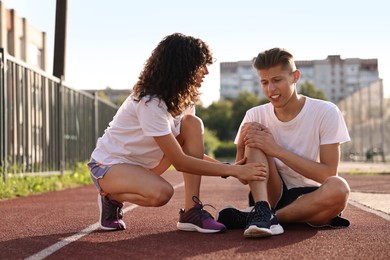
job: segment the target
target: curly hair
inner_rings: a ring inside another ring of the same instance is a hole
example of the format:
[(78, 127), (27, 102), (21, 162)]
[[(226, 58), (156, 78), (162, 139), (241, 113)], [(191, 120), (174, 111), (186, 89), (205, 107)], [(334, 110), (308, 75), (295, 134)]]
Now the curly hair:
[(165, 37), (152, 52), (151, 56), (147, 60), (137, 82), (133, 88), (133, 95), (138, 100), (145, 96), (149, 95), (151, 99), (156, 97), (165, 102), (169, 113), (175, 116), (179, 115), (186, 107), (195, 103), (199, 100), (200, 93), (196, 85), (197, 74), (198, 70), (213, 63), (212, 53), (207, 44), (200, 39), (189, 36), (179, 33), (175, 33)]

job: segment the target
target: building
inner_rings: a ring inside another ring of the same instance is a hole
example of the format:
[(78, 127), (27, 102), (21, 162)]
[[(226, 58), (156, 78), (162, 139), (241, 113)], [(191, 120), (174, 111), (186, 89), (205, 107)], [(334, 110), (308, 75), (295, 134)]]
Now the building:
[(0, 1), (0, 48), (2, 48), (10, 55), (22, 61), (31, 66), (42, 70), (47, 71), (47, 36), (46, 32), (39, 31), (29, 25), (26, 18), (18, 16), (16, 10), (12, 9), (7, 9), (4, 3)]
[(256, 95), (261, 96), (263, 95), (262, 91), (260, 87), (259, 80), (257, 74), (255, 70), (252, 66), (252, 61), (239, 61), (237, 62), (221, 62), (220, 65), (220, 99), (234, 99), (238, 97), (239, 93), (245, 91), (253, 93)]
[[(325, 60), (297, 60), (296, 64), (301, 73), (301, 78), (297, 86), (299, 90), (299, 85), (306, 81), (310, 82), (318, 89), (322, 90), (330, 101), (335, 103), (354, 92), (368, 86), (370, 83), (379, 79), (378, 64), (378, 59), (365, 59), (353, 58), (343, 59), (338, 55), (329, 55)], [(261, 97), (262, 93), (256, 71), (252, 66), (252, 61), (240, 61), (236, 62), (222, 62), (220, 65), (221, 80), (220, 99), (235, 99), (241, 91), (249, 91)]]

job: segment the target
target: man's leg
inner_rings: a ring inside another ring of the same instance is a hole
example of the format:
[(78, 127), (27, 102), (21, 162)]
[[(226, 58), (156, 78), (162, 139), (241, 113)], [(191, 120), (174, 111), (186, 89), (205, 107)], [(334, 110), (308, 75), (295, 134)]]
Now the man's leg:
[(262, 151), (258, 149), (250, 148), (246, 147), (245, 152), (245, 157), (247, 158), (246, 162), (249, 163), (257, 162), (266, 164), (267, 170), (267, 179), (264, 181), (249, 181), (249, 186), (255, 203), (259, 201), (264, 201), (268, 202), (268, 198), (267, 185), (269, 176), (269, 168), (268, 161), (266, 156)]
[(341, 213), (345, 208), (347, 204), (349, 193), (349, 187), (346, 181), (340, 177), (333, 176), (328, 178), (318, 189), (310, 193), (301, 196), (293, 202), (285, 207), (276, 211), (276, 215), (281, 223), (306, 223), (317, 226), (322, 225), (329, 224), (330, 221)]
[(269, 170), (267, 187), (268, 195), (269, 202), (272, 208), (276, 208), (275, 207), (281, 197), (283, 188), (283, 183), (281, 178), (277, 170), (275, 160), (271, 157), (267, 157), (268, 163), (268, 168)]
[[(271, 207), (274, 208), (279, 200), (282, 194), (283, 183), (281, 178), (278, 172), (277, 171), (276, 165), (274, 159), (271, 157), (267, 157), (268, 169), (268, 176), (267, 187), (268, 201)], [(249, 201), (249, 206), (254, 206), (255, 202), (254, 198), (253, 197), (252, 192), (250, 192), (248, 197)], [(261, 155), (259, 157), (263, 163), (264, 157)]]
[[(282, 227), (279, 224), (276, 218), (272, 212), (269, 202), (268, 183), (270, 171), (269, 162), (266, 155), (260, 150), (246, 147), (245, 151), (245, 155), (248, 163), (253, 162), (258, 162), (263, 163), (267, 165), (267, 179), (264, 181), (252, 181), (248, 183), (250, 187), (254, 202), (254, 207), (248, 216), (247, 224), (245, 228), (244, 235), (246, 237), (263, 237), (280, 234), (284, 232)], [(274, 182), (270, 184), (272, 189), (276, 187), (278, 182), (277, 181), (276, 176), (272, 176)], [(270, 160), (271, 164), (272, 170), (276, 170), (275, 166)], [(275, 192), (270, 194), (273, 198), (277, 192)]]

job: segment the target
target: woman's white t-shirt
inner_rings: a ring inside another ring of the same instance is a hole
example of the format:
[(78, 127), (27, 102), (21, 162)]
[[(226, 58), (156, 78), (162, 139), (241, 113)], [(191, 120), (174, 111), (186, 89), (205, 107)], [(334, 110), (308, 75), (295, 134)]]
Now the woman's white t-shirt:
[[(308, 159), (319, 162), (320, 145), (348, 142), (350, 139), (347, 128), (341, 112), (335, 104), (325, 101), (306, 97), (305, 103), (299, 114), (293, 119), (287, 122), (282, 122), (275, 116), (273, 104), (269, 103), (248, 110), (241, 125), (246, 122), (257, 122), (266, 126), (272, 134), (276, 143), (294, 153)], [(307, 178), (296, 172), (286, 165), (280, 160), (275, 158), (277, 169), (286, 184), (287, 188), (311, 186), (319, 186), (319, 183)], [(235, 141), (238, 142), (238, 133)]]
[(119, 109), (102, 136), (97, 141), (96, 147), (91, 156), (95, 160), (105, 165), (111, 165), (125, 163), (141, 166), (150, 169), (156, 167), (164, 156), (162, 151), (155, 141), (153, 137), (158, 136), (163, 136), (172, 133), (176, 138), (180, 133), (180, 124), (184, 115), (188, 114), (195, 115), (195, 106), (188, 107), (181, 115), (174, 117), (167, 111), (167, 107), (164, 101), (154, 98), (149, 101), (149, 96), (143, 97), (140, 101), (136, 101), (131, 94), (124, 102)]

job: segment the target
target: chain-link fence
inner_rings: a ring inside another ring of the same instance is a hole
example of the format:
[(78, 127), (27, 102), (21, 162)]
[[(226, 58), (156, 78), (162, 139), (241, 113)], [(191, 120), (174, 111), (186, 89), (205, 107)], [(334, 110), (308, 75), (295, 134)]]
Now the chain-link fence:
[(384, 98), (383, 87), (383, 81), (379, 80), (372, 83), (368, 86), (357, 91), (340, 101), (337, 105), (343, 113), (352, 140), (342, 145), (342, 159), (348, 161), (388, 161), (390, 158), (389, 150), (390, 146), (390, 105), (389, 99)]

